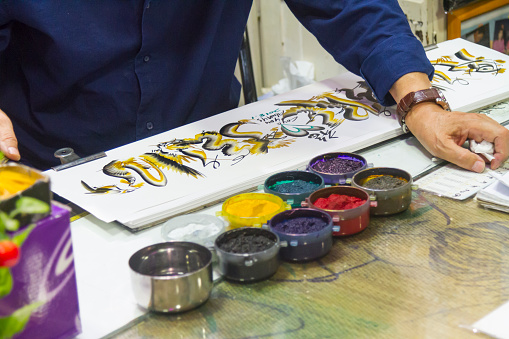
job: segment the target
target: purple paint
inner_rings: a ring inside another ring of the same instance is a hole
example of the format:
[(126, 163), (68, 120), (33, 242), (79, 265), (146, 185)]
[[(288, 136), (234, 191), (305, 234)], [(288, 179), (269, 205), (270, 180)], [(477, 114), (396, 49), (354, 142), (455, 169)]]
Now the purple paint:
[(297, 208), (279, 213), (270, 220), (268, 224), (270, 228), (279, 238), (281, 243), (286, 244), (281, 247), (279, 252), (282, 259), (290, 261), (306, 261), (315, 259), (321, 257), (329, 252), (332, 246), (332, 236), (333, 222), (331, 216), (324, 212), (315, 209)]
[(349, 157), (337, 157), (333, 158), (322, 159), (313, 163), (311, 167), (315, 170), (324, 173), (331, 173), (336, 174), (353, 172), (358, 170), (364, 166), (363, 162), (357, 159)]
[(316, 232), (321, 230), (328, 225), (322, 218), (314, 217), (299, 217), (297, 218), (288, 219), (278, 223), (272, 227), (274, 231), (280, 232), (288, 234), (304, 234)]

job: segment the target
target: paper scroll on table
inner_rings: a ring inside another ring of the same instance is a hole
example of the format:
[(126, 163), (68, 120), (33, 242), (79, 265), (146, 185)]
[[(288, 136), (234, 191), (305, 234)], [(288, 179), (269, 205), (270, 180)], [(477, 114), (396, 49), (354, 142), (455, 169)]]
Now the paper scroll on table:
[[(138, 229), (149, 226), (173, 216), (255, 187), (260, 184), (271, 174), (287, 170), (304, 169), (310, 159), (319, 154), (338, 151), (352, 152), (399, 135), (401, 131), (394, 115), (394, 107), (386, 108), (377, 103), (363, 79), (351, 73), (345, 74), (251, 104), (132, 143), (106, 152), (106, 157), (58, 172), (50, 170), (53, 191), (83, 208), (105, 222), (117, 221), (132, 229)], [(506, 70), (509, 59), (506, 55), (461, 39), (443, 42), (426, 54), (436, 69), (433, 85), (442, 89), (454, 110), (471, 111), (509, 97), (509, 76)]]

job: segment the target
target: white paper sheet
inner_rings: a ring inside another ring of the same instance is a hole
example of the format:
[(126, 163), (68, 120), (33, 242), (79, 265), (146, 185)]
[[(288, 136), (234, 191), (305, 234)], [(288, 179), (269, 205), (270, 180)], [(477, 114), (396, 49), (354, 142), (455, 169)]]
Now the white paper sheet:
[(505, 303), (472, 325), (472, 328), (476, 331), (480, 331), (493, 337), (498, 338), (509, 338), (509, 322), (507, 321), (509, 318), (509, 302)]
[(438, 48), (428, 51), (427, 55), (436, 70), (433, 80), (433, 86), (442, 89), (452, 109), (470, 112), (509, 97), (509, 83), (507, 69), (509, 59), (506, 55), (480, 45), (461, 39), (455, 39), (438, 44)]
[[(509, 212), (509, 187), (508, 187), (496, 179), (493, 183), (481, 190), (477, 193), (476, 198), (478, 202), (490, 208), (497, 209), (502, 211)], [(509, 180), (509, 172), (505, 172), (503, 176), (504, 179)]]
[[(474, 195), (484, 188), (493, 183), (495, 180), (488, 172), (478, 173), (466, 170), (452, 164), (449, 164), (441, 168), (416, 181), (416, 183), (420, 189), (442, 196), (458, 200), (464, 200)], [(501, 174), (505, 174), (509, 169), (509, 165), (507, 164), (496, 171)]]

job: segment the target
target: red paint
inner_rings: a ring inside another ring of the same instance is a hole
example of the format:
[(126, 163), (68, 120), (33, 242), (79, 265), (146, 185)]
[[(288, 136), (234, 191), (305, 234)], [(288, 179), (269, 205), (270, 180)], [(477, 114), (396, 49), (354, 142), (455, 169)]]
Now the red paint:
[[(322, 188), (312, 193), (306, 200), (308, 206), (328, 213), (333, 219), (334, 225), (340, 227), (339, 232), (333, 232), (333, 236), (343, 236), (352, 235), (360, 232), (368, 226), (370, 217), (370, 204), (368, 192), (358, 188), (349, 186), (334, 186), (332, 187)], [(357, 207), (346, 209), (327, 209), (316, 206), (321, 197), (326, 201), (333, 195), (340, 195), (347, 196), (351, 200), (360, 200), (361, 202)]]
[(343, 210), (355, 208), (360, 206), (364, 204), (367, 200), (363, 199), (353, 196), (337, 194), (332, 194), (326, 198), (318, 198), (314, 203), (315, 206), (322, 209), (333, 210)]

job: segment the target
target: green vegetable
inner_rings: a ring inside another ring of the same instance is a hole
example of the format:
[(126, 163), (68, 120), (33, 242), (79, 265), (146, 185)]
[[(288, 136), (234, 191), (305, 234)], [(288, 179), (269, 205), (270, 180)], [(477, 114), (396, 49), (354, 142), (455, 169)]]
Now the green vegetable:
[(22, 331), (26, 325), (33, 311), (45, 302), (36, 302), (25, 306), (15, 311), (9, 316), (0, 319), (0, 339), (5, 339), (10, 338), (16, 334)]
[(17, 219), (13, 219), (8, 216), (5, 212), (0, 212), (0, 234), (4, 232), (5, 232), (5, 230), (11, 231), (15, 231), (19, 229), (19, 222)]
[(16, 202), (16, 209), (10, 213), (10, 217), (13, 218), (19, 214), (40, 214), (49, 212), (50, 206), (46, 203), (34, 198), (30, 197), (20, 197)]
[(13, 285), (13, 281), (12, 276), (9, 269), (6, 267), (1, 267), (0, 270), (0, 298), (1, 298), (7, 295), (11, 292)]

